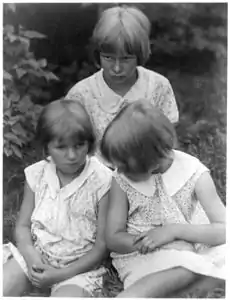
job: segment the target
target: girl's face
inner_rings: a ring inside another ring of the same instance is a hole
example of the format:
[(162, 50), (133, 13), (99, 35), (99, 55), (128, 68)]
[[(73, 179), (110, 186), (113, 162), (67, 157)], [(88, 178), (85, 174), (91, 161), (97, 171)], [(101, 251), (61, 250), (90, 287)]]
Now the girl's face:
[(58, 170), (69, 175), (72, 175), (78, 172), (79, 169), (85, 164), (86, 158), (88, 151), (88, 142), (80, 142), (82, 143), (77, 142), (75, 143), (61, 142), (57, 140), (52, 140), (48, 145), (48, 151), (52, 158)]
[(100, 57), (101, 67), (102, 67), (104, 72), (103, 74), (106, 81), (109, 84), (124, 85), (134, 81), (135, 82), (137, 76), (136, 74), (137, 60), (136, 56), (130, 55), (123, 55), (108, 53), (100, 53)]

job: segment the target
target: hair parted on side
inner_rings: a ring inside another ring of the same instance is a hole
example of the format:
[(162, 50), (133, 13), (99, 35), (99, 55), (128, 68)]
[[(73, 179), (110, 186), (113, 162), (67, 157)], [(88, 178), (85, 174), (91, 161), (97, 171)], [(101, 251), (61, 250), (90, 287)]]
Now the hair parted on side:
[(61, 142), (59, 143), (66, 142), (72, 144), (79, 142), (88, 142), (89, 149), (87, 154), (93, 154), (95, 147), (96, 140), (95, 135), (91, 121), (89, 116), (87, 112), (80, 102), (75, 100), (68, 100), (60, 99), (52, 102), (44, 107), (38, 121), (36, 129), (36, 138), (40, 143), (43, 148), (46, 156), (48, 154), (47, 149), (49, 143), (53, 140), (57, 140)]
[(163, 158), (175, 147), (177, 139), (175, 131), (173, 126), (167, 117), (158, 109), (154, 107), (147, 100), (139, 100), (126, 105), (117, 115), (107, 127), (104, 133), (100, 146), (102, 155), (104, 156), (106, 160), (113, 164), (115, 163), (121, 165), (125, 172), (136, 173), (146, 173), (152, 165), (156, 164), (159, 159)]
[(138, 65), (144, 65), (150, 56), (150, 43), (149, 38), (151, 27), (150, 21), (144, 13), (136, 7), (132, 6), (122, 5), (120, 6), (114, 6), (103, 11), (100, 18), (95, 27), (92, 37), (92, 45), (93, 55), (96, 63), (100, 65), (100, 61), (99, 56), (100, 52), (124, 55), (136, 55)]

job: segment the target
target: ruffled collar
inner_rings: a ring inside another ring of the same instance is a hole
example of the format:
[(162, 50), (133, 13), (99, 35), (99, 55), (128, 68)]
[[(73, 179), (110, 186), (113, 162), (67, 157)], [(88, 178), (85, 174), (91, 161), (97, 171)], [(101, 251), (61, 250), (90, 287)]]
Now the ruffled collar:
[(80, 175), (74, 179), (68, 184), (60, 189), (60, 184), (59, 179), (56, 172), (56, 166), (53, 161), (51, 157), (47, 157), (48, 162), (44, 171), (44, 178), (47, 183), (50, 190), (52, 197), (56, 197), (58, 193), (61, 197), (67, 198), (70, 196), (79, 189), (94, 170), (93, 165), (90, 158), (88, 156), (86, 159), (86, 163), (84, 168)]

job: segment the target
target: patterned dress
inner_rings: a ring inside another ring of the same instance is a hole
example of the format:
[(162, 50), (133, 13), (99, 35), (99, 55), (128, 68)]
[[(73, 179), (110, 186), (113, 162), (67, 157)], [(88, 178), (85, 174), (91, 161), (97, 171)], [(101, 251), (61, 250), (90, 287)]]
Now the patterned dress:
[[(133, 234), (137, 234), (165, 224), (175, 223), (208, 224), (209, 222), (208, 218), (202, 207), (196, 198), (194, 191), (195, 185), (199, 177), (208, 170), (197, 158), (180, 151), (174, 150), (174, 160), (172, 165), (165, 173), (154, 175), (147, 181), (143, 182), (133, 182), (124, 176), (115, 171), (114, 176), (121, 189), (127, 194), (129, 205), (127, 228), (127, 232)], [(113, 260), (113, 265), (117, 270), (121, 279), (124, 283), (124, 287), (126, 288), (140, 278), (148, 274), (180, 266), (184, 267), (196, 273), (219, 278), (225, 278), (225, 265), (224, 260), (225, 252), (225, 245), (214, 247), (202, 244), (195, 244), (182, 241), (176, 241), (165, 245), (150, 253), (144, 254), (136, 252), (125, 254), (111, 253)]]
[[(102, 69), (93, 75), (79, 82), (73, 86), (66, 96), (66, 99), (70, 99), (79, 100), (85, 107), (89, 115), (94, 126), (98, 142), (100, 141), (107, 125), (112, 121), (119, 111), (125, 104), (133, 102), (140, 99), (145, 99), (161, 110), (170, 120), (173, 124), (178, 121), (178, 110), (173, 91), (168, 79), (157, 73), (140, 66), (137, 67), (138, 74), (138, 78), (135, 84), (131, 88), (123, 97), (115, 93), (106, 83), (103, 78), (103, 71)], [(105, 104), (109, 102), (112, 104), (112, 108), (107, 109)], [(105, 162), (101, 156), (99, 150), (97, 150), (97, 155), (101, 160)]]
[[(35, 248), (41, 253), (44, 260), (53, 267), (62, 268), (69, 265), (92, 249), (95, 243), (96, 235), (98, 207), (100, 199), (107, 193), (110, 187), (112, 175), (110, 170), (105, 166), (95, 157), (88, 158), (84, 169), (81, 174), (70, 183), (64, 187), (60, 188), (59, 180), (56, 174), (56, 168), (51, 158), (40, 161), (26, 168), (25, 173), (26, 179), (30, 187), (35, 192), (35, 208), (32, 214), (31, 221), (31, 232)], [(24, 259), (14, 245), (10, 243), (4, 246), (5, 261), (11, 255), (16, 259), (27, 275), (27, 268)], [(90, 272), (85, 273), (88, 278), (98, 285), (102, 284), (102, 276), (106, 270), (102, 267)], [(85, 288), (91, 291), (89, 287)]]

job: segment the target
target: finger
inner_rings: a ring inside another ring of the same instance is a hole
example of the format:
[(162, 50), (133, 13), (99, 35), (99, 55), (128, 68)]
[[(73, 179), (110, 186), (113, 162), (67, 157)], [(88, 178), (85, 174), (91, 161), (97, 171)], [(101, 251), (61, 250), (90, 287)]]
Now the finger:
[(153, 241), (149, 239), (144, 239), (143, 241), (143, 245), (148, 248), (152, 245), (155, 245), (154, 241)]
[(144, 245), (143, 244), (140, 250), (140, 253), (145, 254), (148, 252), (148, 247), (147, 247)]
[(144, 236), (140, 234), (140, 235), (135, 236), (133, 243), (134, 244), (136, 244), (141, 241), (144, 237)]
[(158, 247), (156, 244), (156, 243), (153, 242), (148, 245), (149, 252), (151, 252), (159, 248)]
[(33, 270), (31, 270), (31, 277), (32, 279), (37, 281), (38, 280), (39, 281), (43, 278), (42, 273), (39, 273)]

